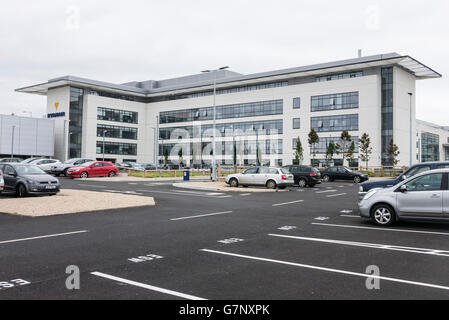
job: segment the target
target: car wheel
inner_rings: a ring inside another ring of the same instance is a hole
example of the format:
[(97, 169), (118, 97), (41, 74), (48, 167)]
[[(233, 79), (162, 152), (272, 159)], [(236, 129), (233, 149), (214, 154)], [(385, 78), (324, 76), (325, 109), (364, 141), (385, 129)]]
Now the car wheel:
[(88, 173), (87, 172), (83, 172), (80, 174), (80, 178), (88, 178)]
[(108, 177), (112, 177), (116, 176), (115, 172), (114, 171), (110, 171), (112, 172), (109, 172)]
[(391, 225), (395, 223), (396, 217), (394, 210), (392, 207), (386, 204), (379, 204), (375, 206), (374, 206), (372, 210), (372, 216), (373, 222), (377, 225), (383, 226), (387, 226)]
[(276, 187), (276, 182), (272, 180), (270, 180), (266, 183), (266, 187), (269, 189), (275, 189)]
[(66, 177), (67, 177), (67, 173), (68, 169), (66, 169), (63, 171), (63, 175)]
[(330, 176), (328, 175), (324, 175), (323, 178), (324, 183), (325, 182), (329, 182), (330, 180)]
[(308, 182), (304, 179), (302, 178), (298, 180), (298, 183), (299, 187), (303, 188), (306, 187), (307, 183)]
[(17, 187), (16, 192), (17, 197), (21, 198), (26, 196), (27, 195), (27, 191), (25, 186), (23, 184), (19, 184)]
[(233, 178), (232, 178), (229, 183), (231, 187), (238, 187), (238, 183), (237, 179)]
[(353, 180), (355, 184), (356, 183), (360, 183), (361, 182), (361, 178), (359, 176), (355, 176)]

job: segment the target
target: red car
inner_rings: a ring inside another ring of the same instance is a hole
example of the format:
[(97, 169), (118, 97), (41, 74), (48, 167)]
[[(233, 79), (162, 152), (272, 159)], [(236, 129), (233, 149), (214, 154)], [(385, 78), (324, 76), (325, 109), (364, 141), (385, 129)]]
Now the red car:
[(116, 167), (110, 162), (96, 161), (91, 162), (87, 162), (81, 165), (67, 169), (67, 176), (75, 178), (98, 177), (103, 176), (112, 177), (117, 175), (118, 171)]

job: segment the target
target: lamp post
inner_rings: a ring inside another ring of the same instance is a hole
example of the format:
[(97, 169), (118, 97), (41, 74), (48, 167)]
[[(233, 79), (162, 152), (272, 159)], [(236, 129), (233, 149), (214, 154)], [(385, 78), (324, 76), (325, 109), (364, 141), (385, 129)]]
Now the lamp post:
[(69, 132), (68, 137), (68, 142), (67, 155), (67, 159), (70, 159), (70, 150), (71, 136), (73, 133), (74, 132)]
[(154, 150), (154, 160), (153, 158), (155, 166), (157, 166), (157, 146), (158, 144), (156, 138), (157, 140), (156, 132), (157, 134), (157, 128), (155, 127), (151, 127), (152, 130), (153, 128), (154, 140), (154, 146), (153, 144)]
[(14, 124), (12, 127), (12, 137), (11, 141), (12, 139), (11, 144), (11, 159), (13, 158), (14, 154), (14, 140), (15, 130), (16, 126)]
[(413, 120), (412, 119), (412, 99), (413, 93), (409, 92), (408, 94), (410, 97), (410, 161), (409, 159), (410, 163), (409, 164), (411, 168), (412, 164), (412, 158), (413, 160), (412, 154), (413, 142), (412, 125)]
[(213, 80), (213, 144), (212, 149), (213, 153), (212, 164), (212, 181), (217, 181), (217, 177), (216, 158), (216, 148), (215, 144), (216, 138), (216, 132), (215, 134), (216, 128), (216, 73), (219, 71), (229, 68), (228, 66), (225, 66), (220, 68), (212, 70), (205, 70), (201, 72), (206, 73), (211, 73), (211, 71), (214, 75)]
[(155, 156), (156, 160), (155, 165), (157, 170), (159, 167), (159, 115), (157, 115), (156, 118), (156, 126), (155, 143)]
[(103, 151), (103, 161), (105, 161), (105, 133), (109, 132), (106, 130), (104, 130), (103, 133), (103, 149), (102, 147)]

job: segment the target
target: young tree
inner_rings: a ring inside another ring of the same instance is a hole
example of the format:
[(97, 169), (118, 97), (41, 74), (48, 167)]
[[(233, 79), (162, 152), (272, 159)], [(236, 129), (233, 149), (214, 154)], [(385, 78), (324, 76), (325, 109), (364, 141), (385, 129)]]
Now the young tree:
[(237, 165), (237, 147), (235, 142), (233, 142), (233, 164), (234, 166)]
[(331, 161), (333, 160), (333, 156), (336, 152), (336, 147), (333, 141), (331, 140), (328, 145), (326, 151), (326, 166), (329, 166)]
[(360, 154), (359, 156), (361, 160), (362, 161), (366, 163), (366, 170), (368, 170), (368, 164), (370, 157), (370, 156), (372, 153), (372, 148), (370, 144), (370, 138), (368, 134), (366, 133), (364, 133), (360, 139), (359, 144)]
[(183, 152), (181, 147), (178, 152), (179, 161), (181, 166), (183, 165)]
[(349, 145), (348, 151), (346, 155), (346, 158), (348, 162), (348, 166), (350, 167), (354, 159), (355, 145), (354, 141), (352, 141), (350, 147)]
[(400, 152), (397, 145), (395, 144), (394, 143), (392, 138), (390, 141), (390, 142), (389, 146), (387, 150), (387, 154), (393, 167), (397, 165), (399, 162), (399, 160), (397, 158), (400, 153)]
[(295, 164), (299, 165), (301, 164), (304, 157), (303, 152), (304, 151), (299, 136), (298, 137), (296, 141), (295, 152), (294, 154), (295, 158)]
[(319, 137), (315, 130), (314, 131), (313, 127), (308, 135), (308, 142), (311, 148), (312, 154), (312, 160), (311, 162), (312, 166), (314, 165), (316, 153), (316, 145), (319, 141)]
[(256, 152), (256, 162), (257, 166), (260, 166), (261, 164), (261, 151), (259, 147), (259, 145), (257, 145)]
[(344, 161), (347, 157), (348, 150), (350, 146), (351, 140), (352, 142), (351, 137), (348, 131), (344, 130), (345, 131), (342, 131), (340, 138), (340, 143), (337, 143), (336, 148), (337, 146), (337, 154), (340, 153), (342, 154), (343, 164), (344, 162)]

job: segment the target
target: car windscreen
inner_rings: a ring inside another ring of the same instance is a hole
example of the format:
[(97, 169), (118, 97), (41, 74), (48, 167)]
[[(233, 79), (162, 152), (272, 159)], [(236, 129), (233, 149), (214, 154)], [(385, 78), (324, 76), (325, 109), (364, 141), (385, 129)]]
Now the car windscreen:
[(290, 172), (286, 169), (282, 168), (280, 169), (283, 174), (289, 174)]
[(36, 166), (30, 165), (25, 165), (23, 166), (15, 166), (15, 169), (18, 175), (39, 175), (46, 174), (43, 170)]
[(65, 160), (64, 164), (72, 164), (80, 159), (70, 159), (66, 161)]

